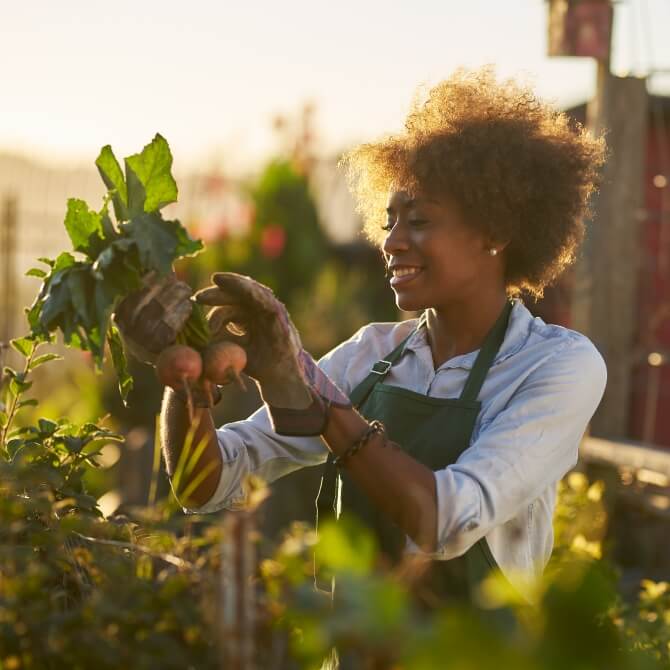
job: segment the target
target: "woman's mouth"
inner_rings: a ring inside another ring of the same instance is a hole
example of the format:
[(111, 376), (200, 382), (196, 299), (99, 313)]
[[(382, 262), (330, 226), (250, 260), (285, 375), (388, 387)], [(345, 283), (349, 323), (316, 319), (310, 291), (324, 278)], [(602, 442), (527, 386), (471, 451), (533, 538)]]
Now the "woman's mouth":
[(394, 287), (400, 285), (404, 285), (410, 282), (424, 270), (420, 267), (404, 266), (400, 266), (393, 269), (393, 275), (390, 281), (390, 285)]

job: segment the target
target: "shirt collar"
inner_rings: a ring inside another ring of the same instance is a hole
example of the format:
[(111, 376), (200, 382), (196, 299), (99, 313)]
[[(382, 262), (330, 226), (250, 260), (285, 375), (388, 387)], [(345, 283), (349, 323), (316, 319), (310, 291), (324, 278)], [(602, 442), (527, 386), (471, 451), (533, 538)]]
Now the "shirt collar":
[[(518, 352), (524, 345), (530, 333), (533, 316), (520, 299), (514, 299), (507, 330), (502, 344), (493, 361), (493, 365), (496, 365)], [(419, 318), (415, 328), (405, 344), (402, 354), (409, 350), (416, 352), (423, 348), (429, 348), (426, 325), (426, 312), (424, 311)], [(471, 369), (479, 352), (478, 348), (477, 350), (453, 357), (441, 365), (438, 369), (460, 368)]]

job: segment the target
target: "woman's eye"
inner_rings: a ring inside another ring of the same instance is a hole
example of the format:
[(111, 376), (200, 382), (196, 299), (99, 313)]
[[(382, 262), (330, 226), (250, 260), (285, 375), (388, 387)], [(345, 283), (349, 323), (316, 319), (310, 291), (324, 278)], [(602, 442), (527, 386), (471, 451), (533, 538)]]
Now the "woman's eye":
[[(420, 226), (429, 222), (427, 220), (417, 219), (408, 220), (409, 226)], [(382, 229), (380, 230), (389, 231), (393, 228), (393, 222), (388, 222), (384, 225), (379, 227)]]

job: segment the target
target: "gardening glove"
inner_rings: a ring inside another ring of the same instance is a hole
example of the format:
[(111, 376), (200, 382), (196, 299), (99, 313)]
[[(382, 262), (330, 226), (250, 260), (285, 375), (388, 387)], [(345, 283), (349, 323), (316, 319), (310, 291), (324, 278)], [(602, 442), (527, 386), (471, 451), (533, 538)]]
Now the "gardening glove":
[(244, 371), (257, 382), (263, 400), (268, 407), (274, 430), (279, 434), (296, 436), (319, 435), (324, 432), (329, 405), (347, 408), (351, 407), (351, 401), (326, 375), (302, 346), (299, 335), (284, 305), (275, 296), (270, 288), (246, 276), (229, 272), (223, 272), (212, 275), (214, 285), (196, 292), (196, 302), (213, 307), (207, 314), (213, 341), (228, 340), (245, 347), (248, 361)]
[(177, 336), (190, 316), (193, 306), (190, 297), (192, 293), (191, 288), (186, 283), (179, 281), (174, 273), (164, 276), (159, 276), (155, 273), (150, 273), (143, 278), (143, 287), (124, 298), (117, 307), (114, 314), (114, 320), (122, 336), (124, 347), (139, 360), (153, 365), (161, 351), (175, 343)]

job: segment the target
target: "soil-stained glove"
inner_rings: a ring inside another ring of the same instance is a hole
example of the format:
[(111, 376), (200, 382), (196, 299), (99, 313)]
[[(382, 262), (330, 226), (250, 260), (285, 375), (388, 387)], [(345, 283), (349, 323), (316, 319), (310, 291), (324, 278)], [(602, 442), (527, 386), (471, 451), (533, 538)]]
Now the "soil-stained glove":
[(325, 429), (330, 404), (345, 408), (351, 407), (351, 401), (321, 370), (311, 356), (303, 349), (298, 332), (292, 322), (284, 305), (275, 296), (270, 288), (246, 276), (227, 272), (212, 275), (213, 285), (197, 292), (194, 299), (201, 304), (212, 306), (208, 318), (213, 341), (226, 340), (236, 342), (246, 349), (248, 361), (244, 371), (258, 383), (261, 395), (268, 408), (276, 433), (296, 436), (321, 435)]
[(176, 341), (177, 335), (183, 328), (191, 313), (193, 305), (190, 299), (192, 291), (188, 284), (179, 281), (173, 273), (160, 278), (153, 272), (143, 278), (144, 287), (123, 299), (115, 311), (114, 320), (121, 333), (125, 348), (139, 360), (151, 364), (155, 363), (159, 353)]

